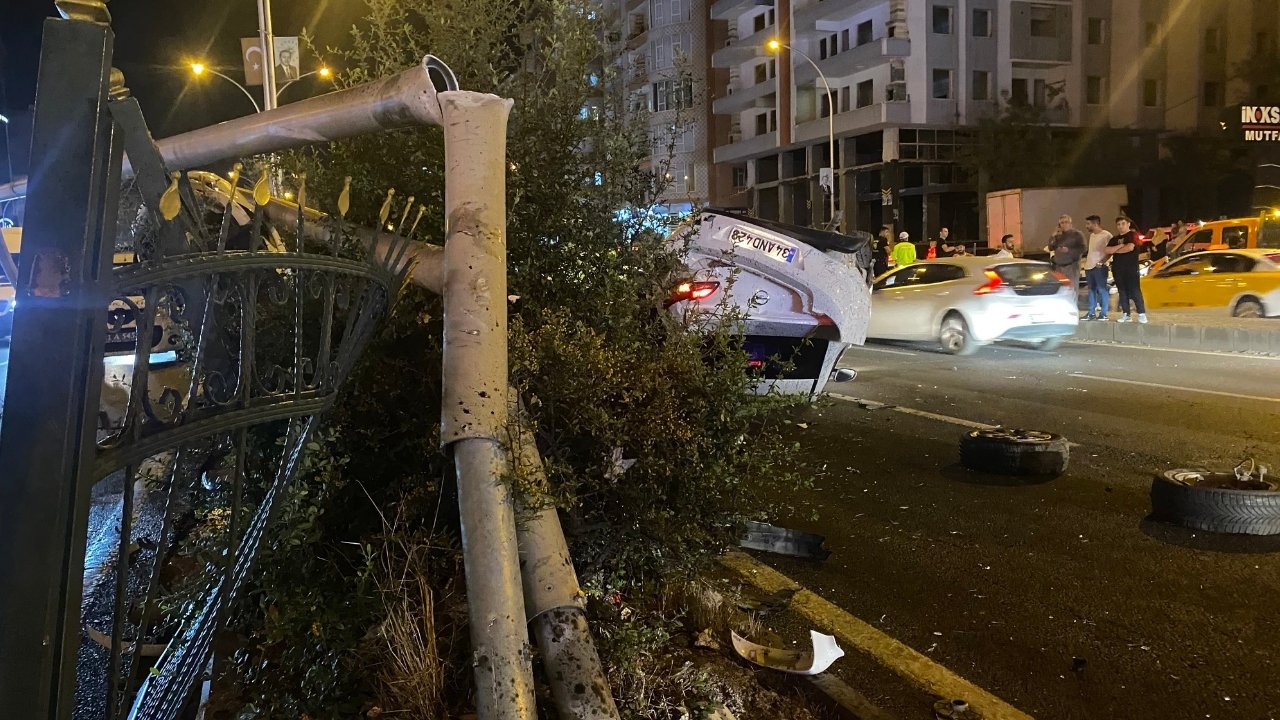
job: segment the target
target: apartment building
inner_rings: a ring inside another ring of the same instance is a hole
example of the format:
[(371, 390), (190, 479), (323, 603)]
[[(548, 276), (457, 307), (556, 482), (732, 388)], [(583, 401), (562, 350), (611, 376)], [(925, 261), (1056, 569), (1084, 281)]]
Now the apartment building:
[(710, 171), (708, 86), (705, 0), (603, 0), (605, 15), (629, 114), (647, 122), (652, 152), (646, 163), (650, 169), (665, 176), (665, 189), (659, 200), (669, 213), (683, 213), (709, 202)]
[[(711, 118), (708, 122), (714, 164), (708, 192), (712, 205), (748, 207), (763, 217), (817, 226), (829, 221), (828, 197), (820, 182), (821, 169), (828, 166), (829, 136), (834, 134), (836, 150), (836, 203), (846, 229), (873, 229), (886, 222), (921, 239), (947, 224), (968, 240), (978, 238), (979, 201), (975, 185), (954, 162), (972, 126), (1007, 102), (1039, 106), (1050, 123), (1085, 133), (1123, 133), (1156, 156), (1162, 134), (1214, 129), (1234, 106), (1263, 91), (1235, 78), (1235, 69), (1257, 49), (1273, 47), (1280, 29), (1276, 0), (716, 0), (705, 7)], [(767, 48), (772, 38), (782, 43), (776, 53)]]

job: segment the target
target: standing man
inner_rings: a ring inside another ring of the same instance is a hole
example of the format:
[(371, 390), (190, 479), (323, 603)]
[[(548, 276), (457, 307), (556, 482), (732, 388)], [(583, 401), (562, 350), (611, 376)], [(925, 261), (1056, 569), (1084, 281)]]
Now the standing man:
[(915, 246), (909, 240), (909, 234), (904, 231), (899, 234), (897, 244), (894, 246), (892, 254), (896, 267), (903, 267), (916, 263), (917, 257)]
[(948, 227), (943, 227), (939, 229), (938, 237), (939, 257), (950, 257), (955, 251), (957, 246), (950, 245), (949, 237), (951, 232)]
[(1064, 213), (1059, 219), (1057, 232), (1053, 236), (1045, 251), (1050, 253), (1050, 261), (1056, 271), (1065, 276), (1070, 283), (1070, 287), (1078, 290), (1081, 261), (1086, 252), (1086, 242), (1082, 233), (1074, 228), (1072, 218)]
[(1130, 219), (1120, 215), (1116, 220), (1117, 233), (1109, 242), (1105, 252), (1112, 257), (1112, 270), (1119, 296), (1119, 307), (1123, 315), (1117, 322), (1131, 322), (1130, 299), (1135, 304), (1138, 315), (1137, 321), (1143, 325), (1148, 322), (1144, 300), (1140, 285), (1140, 274), (1138, 241)]
[(1113, 235), (1102, 227), (1100, 216), (1090, 215), (1085, 222), (1085, 227), (1088, 234), (1088, 248), (1084, 268), (1088, 288), (1087, 303), (1087, 313), (1083, 320), (1106, 320), (1110, 304), (1110, 298), (1107, 282), (1108, 270), (1107, 261), (1110, 257), (1105, 250)]
[(883, 225), (874, 244), (873, 257), (873, 274), (876, 278), (889, 271), (889, 246), (891, 239), (891, 228), (887, 225)]

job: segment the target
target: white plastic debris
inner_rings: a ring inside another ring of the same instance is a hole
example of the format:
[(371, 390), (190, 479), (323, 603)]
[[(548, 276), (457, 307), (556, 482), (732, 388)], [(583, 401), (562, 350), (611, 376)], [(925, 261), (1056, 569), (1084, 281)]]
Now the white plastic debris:
[(837, 645), (836, 638), (811, 630), (812, 651), (799, 651), (768, 647), (754, 643), (743, 638), (734, 632), (731, 636), (735, 651), (742, 657), (753, 664), (787, 673), (803, 675), (817, 675), (828, 669), (834, 662), (846, 653)]

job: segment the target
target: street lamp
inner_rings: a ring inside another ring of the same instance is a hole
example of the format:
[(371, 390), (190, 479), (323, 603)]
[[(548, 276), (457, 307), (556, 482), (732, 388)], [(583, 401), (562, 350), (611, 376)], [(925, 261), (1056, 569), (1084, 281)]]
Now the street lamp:
[(303, 74), (298, 77), (288, 81), (277, 90), (276, 94), (277, 100), (283, 93), (286, 88), (298, 81), (313, 75), (317, 75), (323, 79), (329, 79), (332, 75), (332, 71), (327, 67), (323, 66), (315, 70)]
[[(190, 63), (189, 67), (194, 76), (200, 77), (206, 72), (217, 76), (235, 85), (250, 101), (257, 112), (262, 112), (262, 108), (254, 97), (241, 83), (199, 61)], [(332, 77), (332, 69), (323, 66), (317, 69), (304, 74), (280, 87), (274, 95), (277, 100), (287, 87), (297, 81), (315, 74), (327, 80)]]
[(775, 39), (768, 40), (766, 47), (769, 52), (777, 53), (784, 48), (789, 51), (800, 55), (812, 66), (823, 85), (826, 92), (828, 103), (829, 137), (829, 162), (831, 170), (830, 209), (832, 223), (836, 223), (837, 179), (837, 171), (835, 159), (834, 119), (835, 111), (835, 100), (833, 96), (827, 79), (819, 67), (807, 54)]
[(253, 96), (241, 83), (230, 77), (200, 62), (194, 62), (189, 65), (191, 71), (197, 78), (207, 72), (223, 79), (237, 87), (248, 98), (255, 108), (255, 111), (260, 113), (262, 110), (258, 102)]

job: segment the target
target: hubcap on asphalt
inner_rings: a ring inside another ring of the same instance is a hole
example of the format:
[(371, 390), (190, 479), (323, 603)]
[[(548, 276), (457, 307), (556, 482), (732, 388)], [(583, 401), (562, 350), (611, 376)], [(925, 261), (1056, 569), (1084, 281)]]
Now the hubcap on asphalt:
[(981, 437), (1027, 443), (1044, 442), (1052, 441), (1053, 437), (1050, 433), (1030, 430), (997, 428), (992, 430), (981, 430), (975, 431), (975, 435)]

